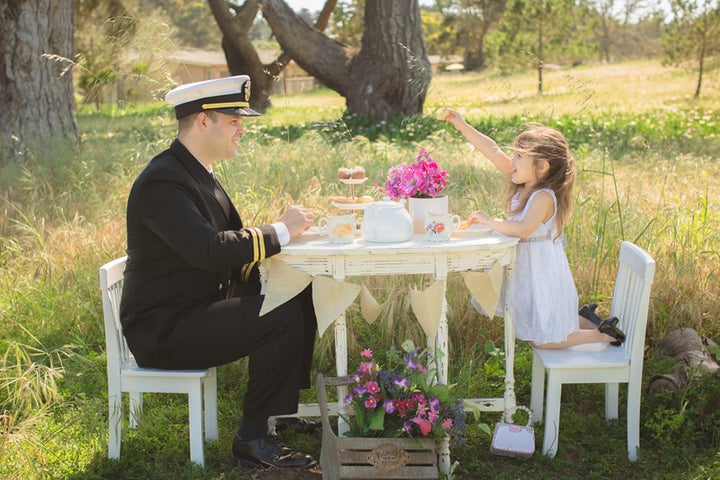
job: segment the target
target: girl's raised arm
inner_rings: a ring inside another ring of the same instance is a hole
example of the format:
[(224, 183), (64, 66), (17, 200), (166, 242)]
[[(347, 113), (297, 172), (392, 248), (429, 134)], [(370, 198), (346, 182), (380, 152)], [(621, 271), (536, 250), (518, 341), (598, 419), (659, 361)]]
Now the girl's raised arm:
[(546, 192), (539, 192), (532, 200), (522, 220), (506, 220), (492, 217), (485, 212), (481, 211), (472, 212), (467, 219), (471, 224), (476, 223), (489, 226), (494, 230), (506, 236), (512, 236), (520, 238), (526, 238), (530, 235), (543, 223), (548, 221), (554, 213), (555, 206), (552, 196)]
[(457, 111), (446, 109), (441, 114), (440, 118), (451, 124), (465, 136), (467, 140), (496, 166), (501, 173), (509, 176), (512, 172), (512, 167), (511, 158), (503, 152), (494, 140), (480, 132), (466, 122)]

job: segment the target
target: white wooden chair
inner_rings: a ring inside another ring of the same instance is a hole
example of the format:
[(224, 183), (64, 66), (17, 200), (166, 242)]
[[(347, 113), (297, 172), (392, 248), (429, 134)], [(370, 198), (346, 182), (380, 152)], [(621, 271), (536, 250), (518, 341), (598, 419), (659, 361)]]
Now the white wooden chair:
[(554, 457), (557, 452), (562, 384), (569, 383), (605, 383), (605, 420), (618, 419), (619, 383), (628, 383), (627, 404), (627, 439), (628, 457), (630, 461), (636, 461), (639, 444), (639, 428), (643, 356), (650, 292), (655, 270), (655, 262), (648, 253), (630, 242), (624, 241), (620, 248), (619, 268), (616, 280), (610, 314), (619, 317), (619, 328), (627, 335), (622, 347), (610, 346), (601, 351), (583, 351), (570, 349), (548, 350), (534, 349), (532, 375), (531, 406), (535, 423), (541, 420), (543, 405), (544, 374), (547, 369), (547, 394), (542, 453)]
[(135, 428), (142, 413), (143, 401), (143, 392), (184, 393), (188, 395), (189, 415), (190, 458), (194, 462), (204, 467), (203, 426), (203, 386), (205, 409), (205, 441), (218, 439), (217, 409), (217, 377), (215, 368), (200, 370), (168, 370), (138, 367), (125, 341), (119, 317), (119, 311), (126, 257), (122, 257), (103, 265), (99, 270), (102, 295), (107, 354), (109, 413), (109, 427), (108, 458), (118, 459), (120, 455), (123, 416), (122, 403), (122, 392), (129, 392), (130, 415), (129, 420), (129, 428)]

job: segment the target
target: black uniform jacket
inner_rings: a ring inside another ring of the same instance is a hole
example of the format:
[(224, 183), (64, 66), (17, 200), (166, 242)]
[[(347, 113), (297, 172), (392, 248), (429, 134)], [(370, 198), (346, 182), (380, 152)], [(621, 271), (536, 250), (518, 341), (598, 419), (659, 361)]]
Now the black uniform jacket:
[(130, 193), (127, 206), (127, 259), (120, 313), (124, 332), (133, 353), (142, 350), (144, 358), (159, 356), (173, 348), (186, 331), (186, 327), (193, 319), (193, 309), (232, 296), (259, 293), (257, 262), (280, 251), (280, 246), (275, 229), (271, 226), (244, 229), (238, 213), (224, 191), (206, 169), (179, 141), (175, 140), (168, 149), (152, 159), (135, 181)]

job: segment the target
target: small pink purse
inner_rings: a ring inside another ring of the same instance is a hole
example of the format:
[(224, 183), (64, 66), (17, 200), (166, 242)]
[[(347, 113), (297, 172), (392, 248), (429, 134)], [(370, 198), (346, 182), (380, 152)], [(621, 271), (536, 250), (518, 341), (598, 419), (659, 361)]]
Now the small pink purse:
[[(528, 414), (528, 422), (526, 426), (518, 425), (506, 422), (498, 422), (495, 426), (490, 448), (491, 452), (497, 455), (515, 457), (528, 457), (532, 456), (535, 450), (535, 442), (534, 431), (531, 426), (532, 420), (532, 415), (530, 409), (518, 405), (517, 409), (525, 410)], [(503, 419), (507, 418), (503, 415)]]

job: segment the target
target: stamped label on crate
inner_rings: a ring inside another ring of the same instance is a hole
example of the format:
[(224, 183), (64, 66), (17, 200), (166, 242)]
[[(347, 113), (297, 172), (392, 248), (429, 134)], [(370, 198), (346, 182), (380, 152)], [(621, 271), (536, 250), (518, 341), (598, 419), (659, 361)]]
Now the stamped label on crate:
[(368, 463), (385, 472), (392, 472), (397, 470), (406, 465), (410, 458), (410, 456), (408, 452), (401, 448), (391, 444), (381, 444), (368, 453)]

